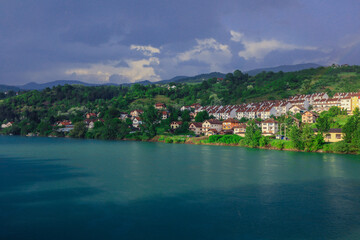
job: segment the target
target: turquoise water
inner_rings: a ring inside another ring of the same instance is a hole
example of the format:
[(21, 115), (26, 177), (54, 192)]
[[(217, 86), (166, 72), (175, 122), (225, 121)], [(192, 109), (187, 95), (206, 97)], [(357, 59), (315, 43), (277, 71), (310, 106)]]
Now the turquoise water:
[(235, 147), (208, 146), (131, 142), (98, 141), (67, 139), (10, 137), (0, 136), (0, 239), (245, 239), (282, 239), (286, 240), (299, 239), (360, 239), (360, 156), (287, 152), (250, 149)]

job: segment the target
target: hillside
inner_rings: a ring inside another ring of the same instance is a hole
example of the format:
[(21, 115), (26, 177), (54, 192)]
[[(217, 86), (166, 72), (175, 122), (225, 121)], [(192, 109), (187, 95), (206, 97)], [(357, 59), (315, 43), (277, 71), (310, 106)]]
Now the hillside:
[(244, 74), (238, 70), (233, 73), (228, 73), (223, 79), (213, 78), (194, 84), (175, 83), (175, 88), (169, 88), (165, 85), (153, 84), (146, 85), (136, 84), (129, 86), (94, 86), (88, 87), (80, 85), (72, 85), (58, 86), (38, 91), (21, 92), (19, 96), (9, 97), (2, 95), (1, 111), (0, 122), (6, 120), (19, 119), (30, 112), (36, 112), (39, 117), (45, 118), (67, 112), (71, 109), (84, 108), (95, 111), (101, 111), (111, 106), (121, 111), (127, 111), (160, 101), (164, 101), (169, 105), (177, 106), (188, 105), (197, 102), (203, 105), (234, 104), (267, 100), (283, 99), (293, 95), (320, 92), (327, 92), (330, 96), (337, 92), (351, 92), (360, 90), (360, 66), (348, 66), (335, 68), (329, 67), (322, 67), (286, 73), (263, 72), (255, 76)]
[(284, 65), (275, 67), (265, 68), (254, 69), (246, 72), (248, 74), (252, 76), (254, 76), (262, 72), (281, 72), (279, 71), (286, 72), (291, 72), (298, 71), (306, 69), (315, 68), (321, 67), (322, 66), (317, 64), (311, 63), (305, 63), (307, 64), (288, 65)]
[(13, 91), (19, 91), (20, 89), (18, 87), (5, 85), (0, 85), (0, 92), (4, 92), (12, 90)]

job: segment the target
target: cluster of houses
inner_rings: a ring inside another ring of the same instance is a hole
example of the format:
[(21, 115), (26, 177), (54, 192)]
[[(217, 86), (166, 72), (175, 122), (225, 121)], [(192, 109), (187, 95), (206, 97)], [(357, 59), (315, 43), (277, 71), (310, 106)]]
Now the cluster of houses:
[[(262, 134), (266, 136), (279, 134), (281, 127), (279, 123), (270, 117), (276, 117), (290, 113), (295, 114), (300, 113), (302, 116), (301, 122), (307, 124), (315, 123), (317, 118), (319, 117), (318, 113), (329, 110), (333, 106), (347, 110), (348, 114), (352, 114), (353, 111), (360, 106), (360, 92), (351, 92), (349, 93), (337, 93), (331, 98), (325, 93), (317, 93), (306, 95), (300, 95), (289, 97), (288, 99), (279, 101), (267, 101), (256, 103), (249, 103), (238, 105), (210, 106), (202, 106), (199, 104), (193, 104), (193, 109), (188, 106), (183, 106), (180, 110), (189, 110), (194, 109), (194, 115), (205, 110), (213, 119), (207, 120), (201, 123), (193, 122), (189, 125), (189, 130), (193, 131), (196, 135), (202, 134), (208, 136), (216, 134), (237, 134), (241, 136), (245, 136), (246, 127), (246, 123), (240, 123), (237, 119), (261, 119), (265, 121), (260, 122), (256, 121), (256, 124), (261, 128)], [(330, 129), (324, 136), (326, 142), (336, 142), (343, 140), (343, 134), (341, 129)], [(175, 129), (181, 126), (182, 122), (178, 121), (171, 123), (171, 129)], [(300, 121), (290, 115), (294, 120), (295, 124), (300, 125)]]
[[(347, 110), (348, 114), (352, 114), (355, 108), (359, 108), (360, 104), (360, 92), (352, 92), (348, 93), (336, 93), (331, 99), (327, 93), (317, 93), (306, 95), (300, 95), (292, 96), (287, 99), (283, 100), (266, 101), (255, 103), (247, 103), (234, 105), (201, 106), (198, 102), (188, 106), (181, 106), (180, 111), (189, 110), (192, 121), (189, 126), (189, 130), (193, 131), (197, 135), (204, 135), (208, 136), (216, 134), (237, 134), (244, 137), (247, 125), (245, 123), (240, 123), (239, 120), (245, 118), (251, 120), (255, 120), (256, 124), (261, 128), (262, 134), (266, 136), (278, 134), (282, 126), (275, 120), (271, 117), (276, 117), (286, 115), (293, 118), (295, 123), (300, 125), (300, 121), (290, 115), (300, 113), (302, 116), (301, 122), (305, 124), (315, 123), (317, 118), (319, 117), (318, 113), (329, 110), (333, 106)], [(123, 120), (130, 119), (132, 122), (132, 127), (138, 130), (142, 123), (141, 116), (143, 113), (143, 109), (136, 109), (128, 113), (124, 112), (120, 113), (119, 119)], [(94, 128), (95, 122), (104, 120), (99, 117), (99, 113), (86, 113), (84, 122), (89, 129)], [(341, 129), (330, 129), (325, 138), (326, 141), (332, 142), (341, 141), (342, 137)], [(67, 120), (55, 122), (54, 126), (62, 127), (57, 131), (68, 132), (73, 129), (72, 121)], [(157, 103), (153, 106), (158, 110), (162, 120), (167, 119), (170, 115), (164, 103)], [(207, 120), (201, 123), (195, 122), (195, 118), (198, 112), (206, 111), (212, 119)], [(184, 123), (181, 121), (175, 121), (170, 124), (170, 128), (174, 130), (180, 127)], [(1, 128), (6, 128), (11, 127), (13, 123), (1, 124)], [(259, 119), (263, 121), (256, 121)]]
[[(328, 111), (333, 106), (347, 110), (348, 114), (352, 114), (355, 108), (360, 107), (360, 92), (352, 92), (348, 93), (336, 93), (331, 99), (327, 93), (317, 93), (306, 95), (301, 95), (293, 96), (285, 100), (275, 101), (266, 101), (255, 103), (246, 103), (238, 105), (234, 105), (200, 106), (196, 106), (195, 113), (205, 111), (209, 113), (209, 115), (219, 120), (225, 120), (229, 118), (233, 118), (242, 119), (240, 118), (254, 119), (258, 118), (263, 119), (268, 119), (272, 116), (276, 117), (290, 113), (294, 114), (299, 113), (303, 113), (311, 108), (315, 112), (320, 113), (324, 111)], [(181, 110), (188, 109), (185, 105)]]

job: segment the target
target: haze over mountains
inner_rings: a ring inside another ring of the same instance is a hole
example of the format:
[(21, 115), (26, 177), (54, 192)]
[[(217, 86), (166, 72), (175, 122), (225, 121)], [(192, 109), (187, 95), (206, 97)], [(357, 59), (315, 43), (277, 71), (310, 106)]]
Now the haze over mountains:
[[(110, 85), (131, 85), (135, 83), (114, 84), (115, 83), (99, 84), (93, 84), (80, 81), (76, 80), (57, 80), (41, 84), (32, 82), (20, 86), (16, 86), (0, 85), (0, 91), (7, 91), (11, 90), (15, 91), (24, 90), (40, 90), (44, 89), (48, 87), (51, 88), (55, 86), (68, 84), (73, 85), (93, 86)], [(211, 73), (201, 74), (194, 76), (177, 76), (173, 78), (167, 80), (163, 80), (156, 82), (152, 82), (147, 80), (143, 81), (137, 82), (136, 83), (145, 85), (152, 84), (167, 84), (172, 82), (181, 83), (195, 83), (200, 82), (207, 79), (216, 77), (217, 78), (224, 78), (226, 74), (218, 72), (213, 72)], [(246, 71), (249, 75), (253, 76), (260, 73), (264, 71), (267, 72), (271, 71), (273, 72), (277, 72), (281, 71), (286, 72), (299, 71), (305, 69), (322, 67), (320, 65), (312, 63), (305, 63), (307, 64), (288, 65), (284, 65), (275, 67), (267, 68), (262, 68)]]

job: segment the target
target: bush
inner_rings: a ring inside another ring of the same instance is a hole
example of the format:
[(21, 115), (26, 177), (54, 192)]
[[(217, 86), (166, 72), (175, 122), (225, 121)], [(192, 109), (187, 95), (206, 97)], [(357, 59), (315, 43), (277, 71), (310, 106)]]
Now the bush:
[(270, 141), (269, 137), (263, 136), (262, 136), (259, 141), (259, 146), (262, 147), (266, 147), (270, 142)]
[(270, 143), (271, 146), (276, 148), (280, 150), (284, 149), (285, 141), (283, 140), (272, 140)]
[(208, 142), (211, 143), (216, 143), (233, 144), (238, 144), (242, 137), (241, 137), (237, 135), (213, 135), (209, 137)]
[(341, 142), (334, 143), (332, 147), (334, 152), (343, 153), (349, 153), (350, 151), (350, 145), (344, 141), (339, 141)]

